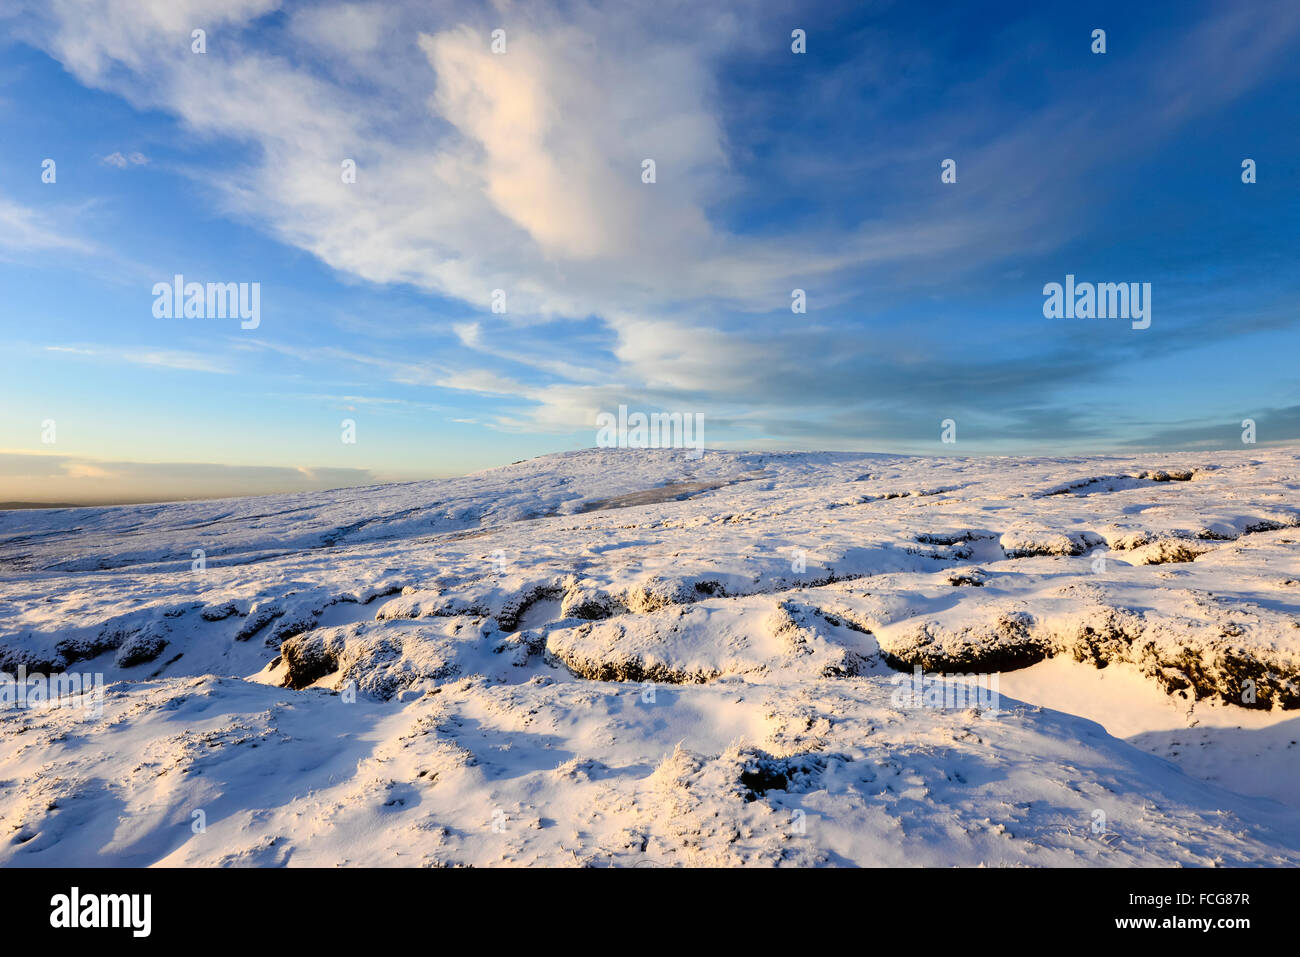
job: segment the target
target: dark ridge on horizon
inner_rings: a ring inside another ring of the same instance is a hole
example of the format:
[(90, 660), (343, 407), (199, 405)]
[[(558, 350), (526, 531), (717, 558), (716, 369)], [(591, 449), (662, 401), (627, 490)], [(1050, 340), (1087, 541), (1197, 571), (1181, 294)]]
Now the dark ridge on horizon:
[(20, 501), (13, 501), (11, 502), (0, 502), (0, 511), (11, 510), (34, 509), (44, 509), (71, 508), (90, 507), (76, 503), (51, 503)]
[[(148, 498), (114, 499), (74, 503), (68, 502), (50, 502), (20, 501), (0, 502), (0, 511), (15, 510), (62, 509), (75, 508), (93, 508), (131, 505), (166, 504), (175, 504), (189, 502), (217, 500), (224, 498), (256, 497), (244, 495), (213, 495), (211, 496), (197, 496), (169, 499)], [(263, 493), (267, 494), (284, 494), (282, 493)]]

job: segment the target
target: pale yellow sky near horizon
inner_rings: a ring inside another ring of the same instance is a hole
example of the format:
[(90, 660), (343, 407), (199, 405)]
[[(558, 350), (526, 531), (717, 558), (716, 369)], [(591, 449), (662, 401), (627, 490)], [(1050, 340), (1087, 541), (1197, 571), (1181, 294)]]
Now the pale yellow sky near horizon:
[(360, 468), (324, 468), (235, 464), (113, 461), (60, 453), (0, 449), (0, 507), (12, 503), (102, 505), (220, 498), (329, 489), (448, 477), (475, 470), (471, 468), (408, 473)]

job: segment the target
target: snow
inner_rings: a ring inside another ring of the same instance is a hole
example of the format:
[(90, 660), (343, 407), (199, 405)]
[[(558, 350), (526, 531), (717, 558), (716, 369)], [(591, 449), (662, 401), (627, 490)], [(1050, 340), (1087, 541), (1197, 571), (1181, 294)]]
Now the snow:
[[(1294, 448), (1113, 457), (935, 458), (839, 453), (755, 453), (609, 449), (552, 455), (452, 480), (183, 504), (0, 512), (0, 671), (103, 673), (103, 708), (0, 708), (0, 864), (121, 864), (469, 865), (520, 864), (1295, 865), (1300, 862), (1300, 456)], [(995, 673), (1001, 698), (994, 708), (928, 707), (899, 700), (899, 679), (918, 665), (929, 673)]]

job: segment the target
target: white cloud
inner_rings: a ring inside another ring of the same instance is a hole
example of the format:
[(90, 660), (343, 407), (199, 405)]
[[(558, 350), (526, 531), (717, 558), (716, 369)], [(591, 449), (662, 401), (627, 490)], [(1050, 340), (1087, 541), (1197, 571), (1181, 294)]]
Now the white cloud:
[(293, 12), (290, 29), (296, 37), (334, 55), (349, 58), (363, 57), (377, 49), (393, 20), (392, 12), (380, 3), (341, 3), (329, 5), (304, 7)]
[(47, 346), (46, 351), (78, 356), (112, 362), (151, 366), (184, 371), (229, 374), (233, 371), (228, 365), (210, 356), (178, 350), (97, 346)]
[[(360, 32), (353, 56), (372, 49), (371, 62), (396, 64), (373, 94), (241, 43), (222, 41), (275, 6), (269, 1), (73, 5), (65, 0), (46, 15), (46, 29), (35, 37), (84, 82), (120, 93), (139, 106), (169, 110), (199, 134), (253, 140), (262, 150), (254, 167), (213, 174), (230, 207), (343, 271), (378, 282), (407, 282), (481, 306), (495, 287), (509, 291), (511, 315), (587, 315), (709, 294), (754, 309), (770, 302), (790, 275), (840, 268), (852, 257), (826, 254), (800, 239), (756, 243), (716, 230), (703, 211), (726, 174), (727, 158), (714, 109), (706, 52), (739, 33), (734, 20), (702, 21), (696, 34), (625, 42), (642, 11), (576, 11), (563, 21), (539, 7), (512, 7), (498, 17), (510, 24), (508, 54), (497, 57), (488, 48), (492, 19), (437, 24), (413, 4), (398, 11), (351, 4), (294, 14), (294, 29), (326, 45), (340, 43), (349, 24)], [(209, 54), (189, 53), (188, 29), (207, 23)], [(353, 187), (340, 183), (339, 163), (356, 158), (360, 176)], [(658, 183), (641, 183), (641, 161), (656, 160)], [(401, 20), (425, 29), (383, 28)]]
[(10, 249), (15, 251), (60, 250), (86, 253), (94, 251), (93, 245), (72, 234), (57, 224), (50, 213), (36, 210), (8, 200), (0, 195), (0, 249)]
[(113, 166), (119, 169), (124, 169), (131, 165), (144, 165), (149, 162), (148, 158), (137, 150), (125, 155), (118, 150), (103, 157), (101, 161), (105, 164)]

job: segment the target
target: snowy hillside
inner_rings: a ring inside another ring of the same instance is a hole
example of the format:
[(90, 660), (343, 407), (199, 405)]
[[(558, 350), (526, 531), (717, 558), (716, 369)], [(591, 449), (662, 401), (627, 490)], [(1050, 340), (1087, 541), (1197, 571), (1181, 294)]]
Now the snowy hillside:
[[(545, 457), (453, 480), (185, 504), (0, 512), (0, 671), (102, 673), (109, 684), (100, 708), (0, 708), (0, 864), (710, 864), (1125, 865), (1300, 864), (1300, 451), (1274, 450), (1096, 458), (923, 458), (841, 453), (757, 453), (591, 450)], [(939, 673), (996, 673), (998, 700), (946, 704), (924, 693)], [(928, 676), (916, 701), (909, 695), (917, 666)]]

